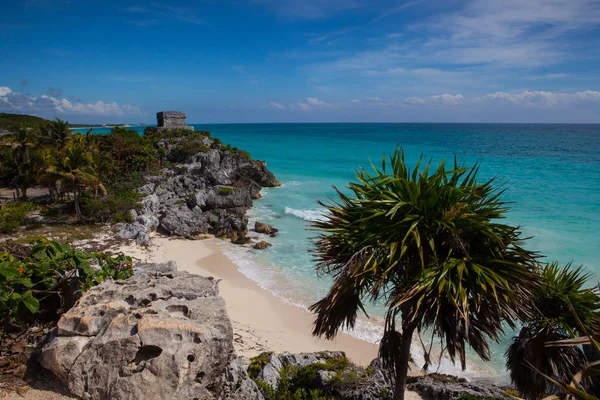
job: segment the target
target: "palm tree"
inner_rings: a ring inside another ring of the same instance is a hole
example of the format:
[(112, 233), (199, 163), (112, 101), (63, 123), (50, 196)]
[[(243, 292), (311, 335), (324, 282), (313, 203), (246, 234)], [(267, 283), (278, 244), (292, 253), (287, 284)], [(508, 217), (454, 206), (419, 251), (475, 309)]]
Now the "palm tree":
[(50, 121), (48, 128), (48, 133), (52, 140), (56, 145), (59, 150), (62, 150), (69, 141), (72, 136), (69, 123), (58, 118), (56, 118), (55, 121)]
[(30, 128), (21, 127), (17, 131), (10, 135), (5, 143), (11, 149), (14, 163), (17, 168), (17, 175), (15, 178), (15, 185), (22, 199), (27, 199), (27, 188), (31, 186), (34, 182), (31, 178), (31, 169), (29, 165), (30, 163), (32, 150), (36, 147), (37, 143), (36, 133)]
[(106, 195), (106, 189), (95, 171), (90, 153), (81, 146), (74, 144), (65, 148), (62, 155), (57, 158), (46, 170), (46, 176), (55, 180), (63, 191), (72, 191), (74, 195), (74, 205), (77, 218), (81, 221), (82, 217), (80, 206), (80, 199), (82, 192), (88, 189), (100, 190)]
[(556, 342), (571, 339), (594, 331), (597, 326), (600, 307), (600, 298), (594, 290), (586, 288), (591, 275), (584, 272), (583, 267), (573, 268), (570, 263), (561, 268), (556, 262), (545, 266), (540, 271), (540, 285), (534, 290), (532, 298), (536, 312), (531, 319), (526, 322), (506, 352), (506, 364), (514, 385), (527, 400), (541, 399), (545, 394), (554, 392), (557, 386), (545, 377), (549, 377), (561, 382), (568, 382), (586, 365), (587, 360), (581, 347), (575, 346), (547, 347), (547, 342)]
[[(454, 160), (454, 166), (448, 171), (443, 160), (433, 173), (430, 161), (421, 171), (421, 159), (412, 172), (406, 165), (403, 152), (397, 149), (390, 158), (391, 167), (388, 173), (385, 155), (381, 167), (370, 173), (363, 169), (357, 170), (358, 183), (350, 183), (351, 198), (336, 189), (339, 200), (331, 204), (322, 204), (329, 212), (324, 221), (314, 223), (314, 227), (322, 232), (315, 242), (317, 273), (332, 275), (334, 281), (327, 296), (310, 307), (316, 315), (313, 335), (333, 338), (342, 327), (352, 328), (365, 301), (379, 302), (387, 307), (379, 355), (395, 375), (395, 399), (404, 399), (405, 385), (413, 333), (429, 329), (442, 340), (452, 361), (458, 358), (465, 369), (466, 345), (470, 345), (483, 360), (490, 360), (489, 340), (497, 341), (503, 330), (503, 323), (514, 328), (516, 320), (528, 314), (526, 301), (532, 290), (537, 255), (524, 249), (518, 228), (497, 222), (506, 213), (506, 204), (500, 200), (501, 193), (495, 178), (480, 184), (476, 182), (478, 167), (462, 168)], [(401, 332), (396, 331), (397, 317), (400, 317)]]

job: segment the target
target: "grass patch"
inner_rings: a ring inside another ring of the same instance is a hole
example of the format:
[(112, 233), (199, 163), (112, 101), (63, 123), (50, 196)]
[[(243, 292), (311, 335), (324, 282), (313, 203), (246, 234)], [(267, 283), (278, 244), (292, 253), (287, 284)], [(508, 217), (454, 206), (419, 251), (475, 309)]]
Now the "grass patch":
[(231, 194), (237, 191), (236, 190), (236, 189), (232, 187), (218, 187), (217, 190), (218, 194), (223, 195)]

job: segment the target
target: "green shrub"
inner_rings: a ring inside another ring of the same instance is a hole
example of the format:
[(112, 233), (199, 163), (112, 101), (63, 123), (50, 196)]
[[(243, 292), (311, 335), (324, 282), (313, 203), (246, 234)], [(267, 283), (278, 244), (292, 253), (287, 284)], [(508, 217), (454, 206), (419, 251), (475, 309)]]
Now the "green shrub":
[(221, 195), (225, 195), (233, 193), (237, 190), (236, 189), (232, 187), (218, 187), (217, 192)]
[(235, 152), (241, 156), (246, 159), (251, 160), (251, 158), (250, 153), (244, 150), (238, 150)]
[(349, 369), (350, 365), (349, 361), (346, 357), (329, 359), (324, 363), (315, 363), (300, 367), (293, 365), (282, 368), (275, 388), (257, 378), (259, 373), (268, 362), (269, 353), (261, 353), (259, 356), (252, 358), (248, 371), (249, 376), (254, 379), (263, 394), (267, 400), (330, 400), (335, 398), (335, 393), (327, 391), (320, 387), (319, 375), (320, 371), (329, 371), (335, 373), (330, 385), (347, 385), (356, 383), (359, 378), (359, 374), (364, 372), (358, 372), (353, 369)]
[(1, 206), (0, 213), (0, 233), (12, 233), (24, 223), (26, 214), (39, 208), (36, 204), (25, 201), (8, 201)]
[(0, 253), (0, 328), (4, 331), (9, 331), (32, 322), (38, 316), (51, 314), (56, 317), (62, 311), (63, 299), (70, 296), (68, 282), (76, 280), (83, 292), (107, 279), (126, 279), (132, 275), (131, 258), (122, 254), (113, 257), (100, 253), (89, 253), (73, 249), (68, 245), (45, 240), (32, 242), (30, 254), (21, 259), (6, 251)]
[(210, 150), (207, 146), (194, 139), (189, 140), (185, 139), (187, 140), (183, 140), (178, 144), (169, 152), (168, 157), (169, 161), (176, 162), (185, 162), (191, 157), (199, 153), (205, 153)]
[(248, 373), (249, 377), (253, 379), (257, 379), (259, 372), (268, 364), (269, 360), (268, 357), (273, 353), (267, 352), (263, 352), (257, 356), (250, 359), (250, 364), (248, 369)]
[(131, 199), (128, 194), (122, 198), (115, 195), (110, 194), (104, 197), (96, 199), (87, 197), (82, 198), (81, 205), (82, 213), (87, 222), (94, 223), (114, 223), (123, 222), (132, 223), (133, 219), (129, 211), (137, 207), (137, 197), (132, 195)]

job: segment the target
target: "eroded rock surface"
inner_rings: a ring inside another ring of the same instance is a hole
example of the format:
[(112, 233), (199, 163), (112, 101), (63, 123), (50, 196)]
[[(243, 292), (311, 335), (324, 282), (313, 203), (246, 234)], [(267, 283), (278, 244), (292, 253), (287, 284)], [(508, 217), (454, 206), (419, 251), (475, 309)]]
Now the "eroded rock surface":
[(84, 399), (263, 399), (255, 384), (248, 376), (240, 360), (234, 355), (232, 328), (226, 313), (224, 300), (218, 296), (217, 283), (212, 279), (177, 271), (176, 263), (163, 264), (148, 264), (138, 265), (132, 278), (122, 281), (107, 281), (85, 293), (76, 305), (61, 317), (54, 336), (41, 351), (40, 363), (55, 374), (77, 396)]
[(454, 376), (439, 374), (429, 374), (429, 375), (417, 377), (409, 377), (407, 380), (407, 388), (416, 392), (426, 399), (453, 400), (457, 400), (462, 398), (466, 395), (470, 395), (476, 398), (495, 399), (509, 399), (512, 398), (503, 394), (505, 390), (500, 387), (483, 381), (475, 382), (469, 382), (463, 378), (459, 378)]
[[(233, 238), (246, 235), (248, 220), (245, 213), (252, 205), (252, 200), (260, 197), (260, 188), (278, 186), (279, 183), (263, 162), (250, 159), (245, 153), (228, 149), (208, 136), (196, 136), (190, 139), (185, 137), (161, 140), (158, 145), (165, 149), (168, 159), (178, 166), (163, 169), (159, 175), (146, 177), (147, 184), (137, 190), (144, 196), (139, 209), (135, 214), (133, 224), (119, 224), (117, 227), (122, 238), (135, 239), (138, 244), (146, 246), (150, 243), (150, 233), (158, 228), (168, 234), (189, 238), (208, 233)], [(188, 149), (193, 149), (194, 154), (185, 153)]]

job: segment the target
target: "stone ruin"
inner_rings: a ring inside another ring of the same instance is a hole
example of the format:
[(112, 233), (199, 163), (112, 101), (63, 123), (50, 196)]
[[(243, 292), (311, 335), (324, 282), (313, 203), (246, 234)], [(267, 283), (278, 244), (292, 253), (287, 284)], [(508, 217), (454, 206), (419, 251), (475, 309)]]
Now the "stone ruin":
[(178, 111), (165, 111), (157, 113), (157, 126), (158, 130), (171, 129), (185, 129), (194, 130), (193, 126), (187, 126), (185, 113)]

